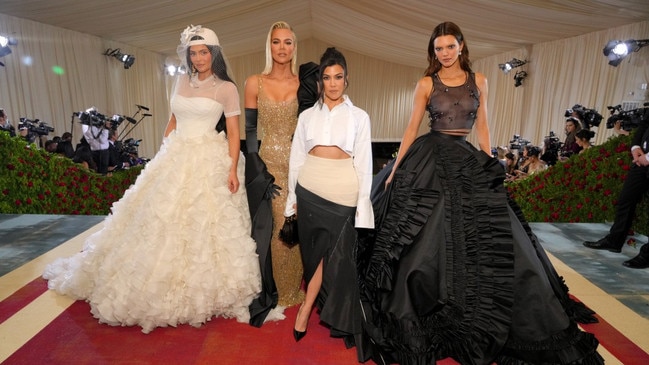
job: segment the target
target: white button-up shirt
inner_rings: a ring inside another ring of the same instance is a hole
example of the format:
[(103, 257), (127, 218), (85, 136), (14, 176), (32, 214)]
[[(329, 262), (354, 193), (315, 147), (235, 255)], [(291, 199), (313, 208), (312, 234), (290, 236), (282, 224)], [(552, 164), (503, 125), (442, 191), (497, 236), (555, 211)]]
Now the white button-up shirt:
[(82, 132), (92, 151), (106, 150), (109, 148), (108, 137), (108, 129), (102, 128), (104, 127), (89, 126), (85, 124), (82, 124)]
[(287, 202), (284, 215), (289, 216), (295, 213), (294, 205), (296, 201), (295, 189), (299, 172), (306, 159), (308, 152), (316, 146), (337, 146), (353, 158), (353, 163), (359, 184), (359, 191), (356, 209), (355, 226), (361, 228), (374, 228), (374, 218), (370, 195), (372, 179), (372, 158), (370, 117), (364, 110), (354, 106), (346, 94), (343, 103), (336, 106), (331, 110), (324, 104), (320, 102), (300, 114), (291, 146)]

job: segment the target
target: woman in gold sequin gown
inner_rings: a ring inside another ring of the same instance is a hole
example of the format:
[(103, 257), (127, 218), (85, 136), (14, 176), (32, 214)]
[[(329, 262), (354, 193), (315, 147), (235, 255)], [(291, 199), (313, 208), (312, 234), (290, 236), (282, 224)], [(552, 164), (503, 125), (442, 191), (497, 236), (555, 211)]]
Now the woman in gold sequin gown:
[[(292, 136), (296, 128), (298, 107), (297, 94), (299, 82), (296, 70), (296, 37), (290, 26), (286, 23), (281, 21), (273, 24), (269, 30), (266, 46), (266, 67), (262, 73), (250, 76), (246, 81), (245, 90), (246, 126), (246, 144), (248, 153), (258, 150), (257, 133), (257, 121), (262, 131), (259, 153), (270, 173), (275, 177), (275, 184), (280, 187), (282, 196), (287, 192), (289, 156)], [(299, 249), (299, 245), (289, 248), (278, 237), (279, 231), (284, 221), (284, 199), (272, 199), (273, 230), (271, 244), (273, 274), (279, 295), (279, 306), (292, 306), (304, 301), (304, 293), (301, 289), (302, 275), (302, 267)], [(254, 119), (255, 123), (250, 123)]]

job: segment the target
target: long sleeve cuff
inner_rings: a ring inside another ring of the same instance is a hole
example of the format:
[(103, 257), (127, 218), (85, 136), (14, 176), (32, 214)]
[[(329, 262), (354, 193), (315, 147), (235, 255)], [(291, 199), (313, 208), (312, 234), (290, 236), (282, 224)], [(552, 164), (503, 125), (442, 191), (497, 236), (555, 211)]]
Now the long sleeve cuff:
[(374, 215), (373, 211), (372, 204), (369, 198), (365, 198), (363, 199), (359, 199), (356, 212), (355, 221), (355, 228), (363, 228), (374, 229)]
[(287, 201), (285, 209), (284, 214), (285, 217), (289, 217), (296, 213), (296, 211), (293, 207), (296, 202), (296, 198), (295, 193), (293, 193), (289, 192), (288, 194)]

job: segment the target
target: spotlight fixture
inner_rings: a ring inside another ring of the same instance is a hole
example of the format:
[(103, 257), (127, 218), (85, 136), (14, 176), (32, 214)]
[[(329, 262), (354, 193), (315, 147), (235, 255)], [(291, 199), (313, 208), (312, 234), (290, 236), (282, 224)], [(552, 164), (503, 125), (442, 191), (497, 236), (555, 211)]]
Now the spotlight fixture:
[(177, 74), (186, 74), (186, 70), (184, 66), (166, 65), (165, 68), (167, 74), (171, 76), (173, 76)]
[[(17, 45), (17, 41), (13, 38), (0, 35), (0, 57), (3, 57), (12, 53), (12, 52), (9, 46)], [(4, 66), (4, 63), (0, 62), (0, 66)]]
[(513, 58), (512, 60), (503, 64), (499, 64), (499, 68), (506, 74), (507, 74), (514, 68), (519, 67), (527, 63), (527, 60), (523, 61), (519, 60), (520, 59)]
[(131, 55), (121, 53), (120, 48), (113, 50), (109, 48), (105, 51), (104, 55), (114, 57), (124, 64), (124, 69), (129, 69), (133, 64), (135, 60), (135, 57)]
[(625, 41), (617, 40), (613, 40), (609, 41), (603, 49), (603, 54), (607, 57), (609, 61), (609, 65), (616, 67), (620, 64), (622, 60), (628, 56), (632, 52), (637, 52), (641, 48), (645, 46), (649, 45), (649, 39), (637, 40), (630, 39)]
[(517, 72), (516, 73), (514, 77), (515, 83), (515, 87), (521, 86), (522, 85), (522, 81), (528, 76), (527, 72), (522, 70)]

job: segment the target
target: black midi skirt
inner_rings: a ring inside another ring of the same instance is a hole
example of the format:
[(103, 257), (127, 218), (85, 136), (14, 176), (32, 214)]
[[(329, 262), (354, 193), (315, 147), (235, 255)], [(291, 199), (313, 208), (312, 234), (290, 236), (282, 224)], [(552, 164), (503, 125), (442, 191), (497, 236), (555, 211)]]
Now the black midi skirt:
[(305, 281), (308, 286), (320, 262), (323, 261), (323, 275), (322, 284), (315, 304), (320, 312), (320, 319), (330, 327), (331, 336), (343, 338), (348, 347), (356, 346), (359, 361), (365, 361), (369, 358), (361, 337), (363, 320), (361, 310), (356, 262), (356, 245), (357, 233), (354, 225), (355, 207), (344, 206), (325, 199), (304, 188), (298, 183), (296, 190), (298, 212), (298, 231)]
[(522, 216), (509, 201), (503, 183), (504, 171), (496, 159), (476, 149), (462, 138), (432, 132), (416, 139), (403, 158), (388, 189), (375, 199), (376, 233), (360, 243), (359, 264), (361, 299), (368, 315), (364, 325), (365, 333), (376, 346), (375, 362), (425, 365), (432, 364), (449, 356), (462, 364), (602, 364), (603, 360), (596, 350), (598, 342), (593, 335), (580, 331), (572, 317), (575, 307), (568, 297), (563, 284)]

